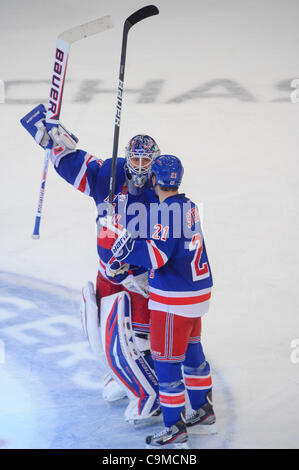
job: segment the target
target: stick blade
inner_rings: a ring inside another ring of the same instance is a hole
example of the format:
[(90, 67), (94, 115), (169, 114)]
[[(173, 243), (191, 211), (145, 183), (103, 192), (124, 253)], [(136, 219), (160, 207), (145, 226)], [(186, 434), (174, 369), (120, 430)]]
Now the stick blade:
[(126, 23), (129, 23), (129, 27), (130, 27), (148, 17), (159, 14), (159, 11), (157, 7), (153, 5), (149, 5), (138, 10), (131, 15), (127, 18)]
[(105, 16), (81, 25), (77, 26), (62, 33), (59, 37), (64, 41), (70, 44), (74, 43), (76, 41), (104, 31), (113, 27), (112, 20), (110, 16)]

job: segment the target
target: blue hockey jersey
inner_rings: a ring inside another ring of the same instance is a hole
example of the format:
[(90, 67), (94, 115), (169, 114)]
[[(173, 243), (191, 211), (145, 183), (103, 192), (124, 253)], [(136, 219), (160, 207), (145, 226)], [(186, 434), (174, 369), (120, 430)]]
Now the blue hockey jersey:
[[(111, 248), (115, 240), (112, 234), (104, 228), (98, 222), (99, 218), (104, 216), (107, 213), (111, 164), (111, 158), (103, 160), (89, 154), (82, 150), (77, 150), (63, 157), (55, 163), (54, 158), (54, 166), (59, 175), (76, 188), (85, 194), (93, 198), (96, 205), (98, 214), (97, 219), (97, 247), (99, 258), (99, 269), (102, 275), (106, 277), (105, 269), (107, 263), (111, 256)], [(124, 168), (125, 158), (118, 158), (117, 161), (114, 204), (114, 211), (115, 224), (122, 228), (126, 228), (132, 219), (136, 218), (136, 214), (134, 210), (134, 204), (141, 203), (146, 207), (152, 202), (157, 202), (157, 198), (154, 192), (147, 187), (142, 192), (140, 195), (131, 195), (127, 188)], [(140, 274), (141, 270), (136, 270), (134, 274)]]
[(201, 227), (199, 214), (197, 206), (183, 194), (178, 194), (167, 198), (163, 203), (153, 205), (147, 215), (151, 228), (151, 235), (149, 239), (136, 238), (132, 250), (124, 260), (126, 262), (146, 267), (150, 270), (149, 277), (150, 295), (149, 306), (150, 310), (158, 310), (189, 317), (203, 316), (208, 310), (213, 281)]

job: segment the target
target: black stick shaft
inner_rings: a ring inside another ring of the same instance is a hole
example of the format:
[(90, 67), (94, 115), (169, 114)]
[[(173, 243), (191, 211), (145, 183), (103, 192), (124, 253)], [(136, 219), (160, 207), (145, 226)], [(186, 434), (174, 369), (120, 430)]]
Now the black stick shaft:
[(118, 86), (114, 133), (113, 146), (111, 169), (109, 188), (109, 203), (108, 214), (112, 215), (113, 211), (113, 203), (115, 191), (115, 180), (117, 161), (119, 137), (122, 103), (124, 80), (126, 58), (127, 44), (128, 33), (131, 27), (140, 21), (148, 17), (158, 14), (159, 10), (154, 6), (150, 5), (135, 12), (129, 17), (126, 20), (124, 24), (122, 42), (120, 66)]
[(118, 147), (120, 127), (120, 122), (122, 106), (122, 99), (124, 79), (126, 57), (127, 41), (129, 28), (126, 21), (124, 25), (123, 34), (121, 56), (119, 76), (117, 94), (117, 101), (115, 119), (114, 133), (113, 146), (110, 181), (109, 188), (109, 201), (110, 211), (112, 211), (112, 207), (114, 197), (115, 189), (115, 178), (117, 161)]

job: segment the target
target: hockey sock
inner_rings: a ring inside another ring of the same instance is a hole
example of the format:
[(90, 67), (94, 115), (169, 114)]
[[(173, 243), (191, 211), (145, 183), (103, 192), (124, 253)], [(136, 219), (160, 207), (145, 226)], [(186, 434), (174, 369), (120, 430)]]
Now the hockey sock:
[(181, 414), (185, 407), (185, 387), (182, 375), (182, 368), (181, 363), (171, 363), (154, 360), (155, 368), (159, 383), (159, 397), (165, 426), (170, 427), (181, 419)]
[(193, 410), (199, 409), (206, 401), (206, 396), (212, 386), (212, 382), (209, 363), (205, 359), (201, 343), (197, 343), (195, 344), (189, 344), (186, 355), (186, 359), (184, 362), (184, 370), (185, 382), (191, 406)]

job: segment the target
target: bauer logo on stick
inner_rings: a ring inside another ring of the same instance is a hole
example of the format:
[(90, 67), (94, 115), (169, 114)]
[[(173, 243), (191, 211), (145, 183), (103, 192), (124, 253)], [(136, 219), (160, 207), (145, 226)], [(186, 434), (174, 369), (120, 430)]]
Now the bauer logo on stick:
[[(62, 89), (61, 84), (61, 78), (62, 74), (66, 67), (67, 59), (64, 64), (64, 57), (65, 55), (63, 51), (57, 48), (55, 57), (56, 59), (54, 63), (54, 69), (52, 77), (52, 86), (50, 92), (48, 110), (49, 113), (56, 113), (58, 102), (59, 104)], [(50, 118), (56, 117), (55, 115)]]
[(115, 125), (119, 127), (120, 125), (121, 110), (122, 104), (123, 83), (123, 81), (119, 80), (118, 90), (117, 97), (116, 115), (115, 120)]

